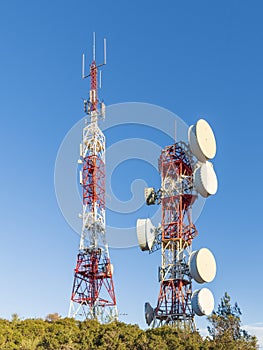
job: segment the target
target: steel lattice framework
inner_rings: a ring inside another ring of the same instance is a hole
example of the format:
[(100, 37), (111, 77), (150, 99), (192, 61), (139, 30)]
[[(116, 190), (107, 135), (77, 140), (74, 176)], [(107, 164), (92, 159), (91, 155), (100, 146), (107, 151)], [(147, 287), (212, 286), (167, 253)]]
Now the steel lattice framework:
[(160, 288), (157, 306), (154, 311), (154, 326), (168, 325), (195, 330), (194, 315), (191, 305), (192, 285), (191, 278), (188, 266), (188, 258), (192, 248), (192, 239), (197, 236), (197, 231), (192, 221), (191, 211), (192, 205), (197, 197), (193, 192), (193, 162), (187, 145), (182, 142), (180, 142), (164, 148), (159, 159), (159, 169), (162, 179), (162, 185), (160, 203), (162, 206), (162, 215), (161, 238), (159, 242), (162, 254), (162, 265), (159, 272)]
[(105, 211), (105, 137), (98, 125), (98, 119), (105, 116), (105, 107), (103, 103), (99, 102), (98, 95), (98, 67), (95, 61), (95, 54), (91, 65), (89, 74), (91, 83), (89, 100), (84, 100), (84, 109), (91, 121), (86, 121), (83, 129), (82, 142), (80, 146), (80, 158), (79, 163), (83, 165), (80, 174), (80, 182), (82, 186), (83, 201), (82, 220), (82, 230), (76, 266), (74, 272), (74, 279), (69, 312), (69, 317), (84, 319), (96, 319), (101, 322), (104, 323), (117, 319), (117, 313), (116, 300), (112, 275), (113, 273), (113, 267), (110, 261), (108, 246), (106, 238)]

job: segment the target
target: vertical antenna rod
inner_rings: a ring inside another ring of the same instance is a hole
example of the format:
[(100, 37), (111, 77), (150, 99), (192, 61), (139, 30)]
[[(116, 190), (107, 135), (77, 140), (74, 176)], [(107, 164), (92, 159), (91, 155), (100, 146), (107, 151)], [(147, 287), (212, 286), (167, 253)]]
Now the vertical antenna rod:
[(104, 37), (104, 65), (106, 65), (106, 40)]
[(93, 32), (93, 61), (97, 60), (96, 59), (96, 39), (95, 32)]
[(102, 84), (102, 72), (100, 69), (99, 74), (99, 87), (101, 90)]
[(82, 58), (82, 79), (86, 78), (85, 77), (85, 56), (83, 53)]

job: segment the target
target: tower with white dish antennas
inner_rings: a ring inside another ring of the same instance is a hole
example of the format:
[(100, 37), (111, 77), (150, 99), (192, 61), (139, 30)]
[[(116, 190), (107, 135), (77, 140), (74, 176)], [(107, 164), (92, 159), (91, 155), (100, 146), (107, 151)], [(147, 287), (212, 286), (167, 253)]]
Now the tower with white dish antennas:
[(153, 187), (145, 189), (145, 199), (147, 205), (159, 204), (162, 208), (162, 221), (158, 227), (153, 226), (150, 219), (137, 219), (137, 236), (140, 248), (151, 253), (161, 249), (161, 265), (158, 271), (160, 286), (157, 305), (154, 309), (149, 302), (145, 303), (145, 318), (147, 324), (156, 327), (163, 325), (173, 326), (194, 331), (196, 329), (194, 318), (195, 314), (199, 316), (210, 314), (214, 307), (214, 299), (211, 292), (207, 287), (192, 291), (192, 281), (202, 284), (212, 281), (216, 274), (216, 263), (212, 252), (206, 248), (192, 251), (192, 241), (197, 235), (197, 230), (192, 220), (192, 208), (199, 196), (206, 197), (216, 194), (218, 185), (217, 177), (212, 164), (209, 160), (213, 159), (216, 153), (216, 141), (211, 126), (203, 119), (199, 119), (195, 125), (190, 126), (188, 133), (188, 143), (179, 141), (163, 149), (159, 158), (159, 170), (161, 177), (161, 188), (156, 191)]
[(84, 101), (84, 112), (88, 117), (83, 128), (82, 137), (82, 141), (80, 145), (80, 158), (78, 162), (81, 166), (80, 175), (80, 183), (82, 190), (82, 213), (79, 215), (82, 220), (82, 229), (76, 266), (74, 272), (74, 278), (68, 317), (83, 319), (95, 319), (105, 324), (118, 318), (113, 279), (113, 266), (110, 260), (109, 251), (106, 236), (105, 207), (105, 154), (106, 150), (105, 141), (105, 136), (99, 127), (98, 121), (105, 118), (105, 104), (99, 100), (98, 93), (98, 89), (102, 82), (98, 82), (98, 71), (99, 67), (106, 65), (106, 41), (104, 38), (104, 60), (102, 64), (97, 65), (96, 62), (95, 32), (93, 35), (93, 56), (88, 75), (85, 75), (85, 56), (82, 57), (82, 79), (90, 77), (90, 85), (89, 98)]

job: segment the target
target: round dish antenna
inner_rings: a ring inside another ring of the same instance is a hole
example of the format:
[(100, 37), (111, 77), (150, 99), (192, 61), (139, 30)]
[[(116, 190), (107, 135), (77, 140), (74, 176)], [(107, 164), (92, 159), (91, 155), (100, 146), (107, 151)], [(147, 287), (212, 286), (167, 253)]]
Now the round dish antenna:
[(205, 288), (202, 288), (202, 289), (194, 291), (192, 295), (191, 303), (194, 311), (198, 316), (202, 316), (211, 314), (214, 308), (214, 298), (212, 293), (209, 289)]
[(149, 250), (151, 250), (152, 247), (154, 242), (155, 236), (155, 228), (150, 219), (149, 218), (147, 219), (138, 219), (137, 222), (137, 237), (139, 245), (142, 251)]
[(209, 249), (205, 248), (201, 248), (200, 250), (195, 251), (190, 255), (189, 264), (190, 273), (191, 275), (197, 283), (203, 283), (210, 282), (215, 278), (216, 272), (216, 262), (214, 257), (212, 253)]
[(199, 119), (196, 124), (189, 127), (188, 134), (188, 140), (191, 151), (195, 155), (198, 160), (202, 162), (206, 162), (206, 160), (214, 158), (216, 151), (216, 142), (215, 137), (213, 131), (211, 127), (205, 119)]
[(145, 316), (146, 322), (148, 326), (150, 325), (154, 318), (154, 310), (148, 301), (147, 303), (146, 301), (145, 306)]
[(194, 186), (197, 192), (201, 194), (205, 198), (216, 193), (218, 188), (218, 182), (216, 174), (214, 170), (213, 165), (212, 163), (207, 161), (208, 162), (204, 163), (195, 170), (193, 175), (194, 179)]

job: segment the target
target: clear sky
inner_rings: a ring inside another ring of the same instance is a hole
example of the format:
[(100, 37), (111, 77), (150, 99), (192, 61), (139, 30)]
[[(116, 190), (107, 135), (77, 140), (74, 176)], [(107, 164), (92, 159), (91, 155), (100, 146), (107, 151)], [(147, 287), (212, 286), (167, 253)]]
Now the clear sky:
[[(1, 169), (0, 178), (1, 208), (0, 212), (1, 228), (0, 263), (1, 290), (0, 317), (9, 318), (14, 311), (22, 317), (42, 317), (55, 311), (63, 316), (67, 314), (79, 237), (65, 221), (57, 204), (54, 187), (54, 165), (59, 147), (68, 130), (83, 117), (82, 97), (88, 96), (88, 81), (81, 81), (81, 55), (84, 50), (90, 58), (92, 31), (97, 33), (98, 57), (102, 57), (102, 38), (108, 37), (108, 61), (103, 73), (103, 89), (101, 93), (107, 105), (129, 102), (142, 102), (154, 104), (172, 111), (189, 125), (202, 116), (210, 122), (217, 136), (218, 152), (214, 161), (219, 181), (219, 193), (207, 201), (204, 209), (196, 224), (200, 234), (194, 242), (194, 248), (205, 246), (213, 251), (217, 259), (218, 274), (209, 287), (214, 292), (216, 304), (226, 290), (243, 310), (242, 321), (253, 332), (262, 332), (263, 323), (262, 284), (262, 257), (263, 235), (261, 222), (262, 208), (262, 148), (263, 28), (262, 17), (263, 5), (261, 1), (158, 1), (64, 1), (2, 0), (0, 4), (1, 63), (0, 108), (1, 121), (0, 134)], [(145, 300), (156, 304), (158, 294), (157, 267), (160, 262), (160, 254), (148, 255), (136, 247), (127, 249), (111, 249), (111, 257), (115, 267), (115, 284), (118, 303), (122, 321), (145, 327), (143, 310)], [(131, 198), (131, 181), (141, 177), (150, 185), (158, 185), (158, 173), (144, 162), (131, 160), (117, 167), (112, 186), (116, 196), (125, 201)], [(154, 131), (145, 133), (140, 126), (122, 129), (106, 133), (108, 145), (129, 137), (147, 138), (164, 147), (167, 140)], [(110, 224), (121, 226), (123, 221), (136, 222), (136, 212), (129, 216), (115, 215), (108, 212), (107, 219)], [(199, 328), (207, 326), (204, 320), (198, 320)]]

